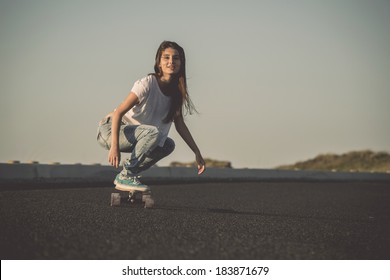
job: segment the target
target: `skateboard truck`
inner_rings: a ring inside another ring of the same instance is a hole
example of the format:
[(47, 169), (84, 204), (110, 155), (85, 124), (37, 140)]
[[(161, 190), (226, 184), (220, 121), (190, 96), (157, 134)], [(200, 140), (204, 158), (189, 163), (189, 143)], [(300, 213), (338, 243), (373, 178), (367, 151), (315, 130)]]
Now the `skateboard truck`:
[(111, 206), (118, 206), (126, 203), (135, 204), (139, 203), (144, 204), (144, 208), (152, 208), (154, 204), (154, 200), (151, 195), (150, 191), (143, 192), (139, 191), (130, 191), (127, 197), (121, 195), (121, 193), (112, 193), (111, 196)]

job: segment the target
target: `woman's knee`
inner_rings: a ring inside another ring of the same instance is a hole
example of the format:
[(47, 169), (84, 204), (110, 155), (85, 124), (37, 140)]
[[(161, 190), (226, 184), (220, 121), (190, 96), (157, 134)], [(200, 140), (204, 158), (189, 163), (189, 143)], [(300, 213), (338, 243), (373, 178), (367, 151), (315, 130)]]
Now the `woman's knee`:
[(104, 148), (108, 150), (110, 149), (110, 140), (111, 132), (110, 128), (108, 128), (102, 125), (101, 124), (98, 128), (97, 135), (97, 142)]
[(173, 139), (169, 138), (167, 138), (165, 142), (163, 147), (164, 149), (165, 151), (166, 149), (167, 154), (171, 154), (174, 151), (175, 147), (175, 143)]

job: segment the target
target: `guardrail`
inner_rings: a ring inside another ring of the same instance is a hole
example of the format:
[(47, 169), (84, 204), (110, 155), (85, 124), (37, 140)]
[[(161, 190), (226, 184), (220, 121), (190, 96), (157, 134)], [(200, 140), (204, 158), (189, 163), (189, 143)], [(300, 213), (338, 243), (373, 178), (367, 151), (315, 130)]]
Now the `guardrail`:
[[(204, 174), (199, 176), (195, 168), (177, 167), (154, 167), (142, 173), (143, 179), (154, 180), (167, 180), (171, 181), (178, 180), (184, 181), (201, 180), (235, 180), (239, 181), (264, 180), (359, 180), (390, 181), (390, 174), (384, 173), (339, 172), (303, 171), (278, 170), (270, 169), (241, 169), (219, 168), (208, 168)], [(64, 181), (71, 180), (110, 181), (113, 179), (120, 170), (109, 166), (73, 164), (75, 165), (47, 164), (14, 164), (0, 163), (0, 180), (4, 181), (25, 181), (48, 180)]]

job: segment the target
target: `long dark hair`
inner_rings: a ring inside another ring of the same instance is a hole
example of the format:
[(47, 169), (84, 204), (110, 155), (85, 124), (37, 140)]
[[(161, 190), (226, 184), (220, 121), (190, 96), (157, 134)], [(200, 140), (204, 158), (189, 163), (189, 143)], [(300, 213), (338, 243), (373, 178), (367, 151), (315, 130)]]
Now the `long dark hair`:
[(184, 49), (175, 42), (169, 41), (163, 41), (160, 45), (157, 51), (155, 59), (155, 63), (154, 68), (155, 74), (159, 79), (163, 74), (159, 66), (161, 60), (162, 52), (168, 48), (172, 48), (178, 51), (181, 64), (179, 71), (173, 79), (173, 83), (176, 83), (175, 88), (177, 85), (177, 93), (174, 93), (171, 97), (171, 106), (169, 111), (164, 121), (167, 122), (173, 121), (175, 117), (180, 116), (183, 112), (183, 108), (185, 109), (185, 113), (193, 114), (193, 112), (197, 112), (189, 96), (187, 87), (186, 74), (186, 62)]

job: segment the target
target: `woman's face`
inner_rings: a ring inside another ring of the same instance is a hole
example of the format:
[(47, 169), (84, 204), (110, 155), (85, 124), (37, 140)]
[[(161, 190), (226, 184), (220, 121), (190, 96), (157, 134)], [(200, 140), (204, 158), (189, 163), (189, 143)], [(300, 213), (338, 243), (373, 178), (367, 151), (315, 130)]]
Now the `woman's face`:
[(181, 63), (179, 53), (176, 49), (170, 48), (166, 48), (166, 49), (162, 51), (162, 53), (159, 66), (162, 71), (163, 75), (172, 75), (177, 74), (180, 70)]

